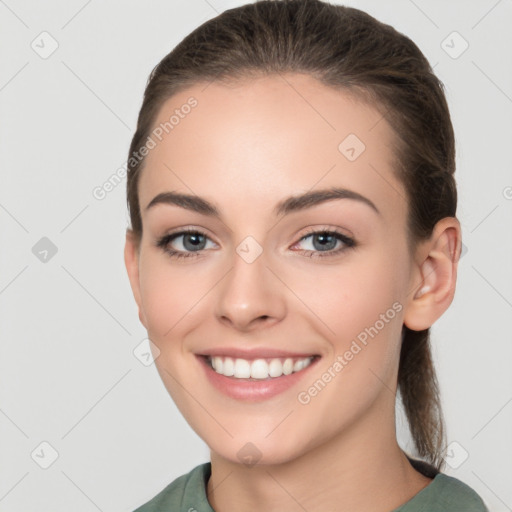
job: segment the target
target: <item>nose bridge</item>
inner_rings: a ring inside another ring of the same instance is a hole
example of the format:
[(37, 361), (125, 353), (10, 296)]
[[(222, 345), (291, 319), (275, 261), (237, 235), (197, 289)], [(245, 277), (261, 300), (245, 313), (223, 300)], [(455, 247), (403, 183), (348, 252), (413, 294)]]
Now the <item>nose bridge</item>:
[(220, 288), (216, 308), (216, 317), (223, 322), (228, 322), (238, 329), (245, 330), (262, 321), (269, 323), (275, 322), (283, 316), (285, 311), (284, 297), (279, 289), (280, 283), (267, 266), (270, 262), (262, 246), (252, 237), (248, 236), (239, 243), (236, 247), (231, 259), (231, 271), (227, 273)]

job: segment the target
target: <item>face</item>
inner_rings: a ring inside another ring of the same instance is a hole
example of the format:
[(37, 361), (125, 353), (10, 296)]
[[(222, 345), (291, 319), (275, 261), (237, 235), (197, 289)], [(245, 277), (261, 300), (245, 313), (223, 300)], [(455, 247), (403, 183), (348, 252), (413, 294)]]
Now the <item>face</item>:
[[(291, 74), (258, 79), (236, 85), (198, 84), (170, 98), (161, 109), (155, 127), (180, 111), (179, 121), (148, 153), (138, 187), (143, 227), (136, 267), (129, 275), (142, 320), (154, 345), (155, 363), (166, 388), (191, 426), (215, 453), (236, 463), (252, 457), (263, 463), (282, 463), (354, 430), (376, 436), (384, 424), (394, 429), (394, 394), (404, 313), (413, 282), (406, 236), (407, 207), (404, 188), (394, 175), (393, 131), (377, 110), (347, 94), (324, 86), (308, 75)], [(198, 102), (193, 108), (183, 108), (191, 96)], [(194, 196), (186, 201), (166, 192)]]

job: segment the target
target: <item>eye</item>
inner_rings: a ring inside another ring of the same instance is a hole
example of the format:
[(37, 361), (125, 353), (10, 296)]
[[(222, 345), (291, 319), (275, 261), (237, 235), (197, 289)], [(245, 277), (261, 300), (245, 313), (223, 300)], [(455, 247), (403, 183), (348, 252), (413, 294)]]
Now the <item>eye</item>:
[(300, 252), (311, 257), (325, 257), (338, 255), (338, 254), (356, 246), (355, 240), (335, 230), (329, 230), (323, 229), (321, 230), (313, 230), (301, 238), (297, 245), (302, 242), (309, 241), (303, 244), (312, 248), (298, 252)]
[[(212, 247), (208, 247), (208, 240), (214, 244), (205, 233), (197, 229), (186, 229), (175, 233), (167, 234), (156, 241), (156, 246), (162, 249), (170, 258), (188, 258), (200, 256), (201, 252)], [(329, 229), (324, 229), (320, 230), (312, 230), (300, 239), (292, 248), (310, 239), (311, 240), (303, 245), (310, 245), (311, 249), (296, 251), (309, 257), (321, 257), (334, 256), (356, 246), (356, 242), (351, 238), (335, 230)]]
[(156, 245), (159, 247), (172, 258), (186, 258), (198, 256), (200, 252), (208, 248), (207, 245), (209, 238), (205, 233), (196, 229), (187, 229), (179, 232), (168, 234), (157, 240)]

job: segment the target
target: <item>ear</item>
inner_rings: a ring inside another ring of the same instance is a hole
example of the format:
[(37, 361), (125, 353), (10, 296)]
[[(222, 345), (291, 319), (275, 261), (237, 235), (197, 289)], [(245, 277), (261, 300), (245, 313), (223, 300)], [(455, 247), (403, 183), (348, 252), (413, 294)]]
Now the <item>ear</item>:
[(453, 217), (446, 217), (437, 223), (429, 240), (421, 244), (417, 252), (417, 262), (412, 274), (410, 299), (407, 303), (406, 311), (404, 315), (404, 323), (409, 329), (419, 331), (429, 328), (445, 311), (451, 303), (455, 292), (458, 262), (460, 257), (461, 247), (461, 230), (459, 221)]
[(138, 307), (138, 313), (141, 323), (147, 328), (141, 299), (139, 275), (139, 255), (140, 243), (132, 229), (127, 229), (126, 234), (126, 239), (124, 251), (124, 260), (133, 294)]

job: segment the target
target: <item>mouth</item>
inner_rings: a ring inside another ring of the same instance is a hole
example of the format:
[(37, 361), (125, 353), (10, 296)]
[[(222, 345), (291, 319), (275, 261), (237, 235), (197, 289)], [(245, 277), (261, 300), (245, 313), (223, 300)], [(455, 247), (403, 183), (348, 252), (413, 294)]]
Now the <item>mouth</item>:
[(271, 398), (291, 388), (306, 376), (322, 357), (315, 354), (290, 357), (264, 357), (249, 359), (219, 355), (195, 354), (204, 370), (207, 378), (214, 388), (231, 398), (241, 401), (255, 402)]
[(203, 356), (210, 367), (218, 374), (235, 379), (253, 381), (265, 380), (277, 378), (299, 372), (308, 367), (319, 356), (315, 355), (305, 357), (269, 358), (246, 359), (223, 356)]

